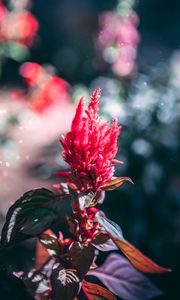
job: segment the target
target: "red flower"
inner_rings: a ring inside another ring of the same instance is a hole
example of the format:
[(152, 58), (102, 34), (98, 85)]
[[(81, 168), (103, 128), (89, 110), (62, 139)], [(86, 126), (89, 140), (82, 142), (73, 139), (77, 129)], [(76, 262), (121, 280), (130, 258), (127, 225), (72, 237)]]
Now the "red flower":
[(54, 105), (58, 103), (62, 103), (66, 97), (67, 93), (67, 85), (66, 81), (59, 77), (55, 76), (51, 76), (51, 77), (44, 81), (42, 85), (43, 86), (40, 86), (38, 90), (33, 93), (29, 99), (29, 102), (31, 109), (37, 113), (42, 114)]
[(26, 98), (28, 101), (30, 108), (37, 113), (40, 114), (44, 113), (47, 109), (51, 108), (55, 104), (63, 102), (67, 95), (67, 82), (61, 78), (53, 75), (49, 70), (36, 63), (27, 62), (20, 66), (20, 74), (24, 79), (29, 88), (29, 92), (27, 94)]
[[(75, 183), (79, 190), (83, 191), (92, 190), (96, 192), (102, 185), (111, 180), (114, 173), (114, 158), (117, 152), (117, 140), (122, 126), (118, 126), (117, 120), (114, 120), (111, 126), (100, 118), (98, 114), (98, 110), (100, 94), (100, 89), (96, 89), (91, 96), (91, 100), (87, 109), (84, 109), (83, 98), (80, 99), (75, 116), (72, 122), (71, 131), (67, 133), (65, 137), (62, 137), (60, 141), (64, 149), (63, 154), (63, 158), (70, 166), (73, 171), (71, 176), (68, 175), (69, 181)], [(61, 172), (57, 174), (61, 176)]]
[(35, 86), (37, 84), (41, 77), (43, 72), (43, 70), (42, 66), (37, 63), (25, 62), (27, 63), (22, 64), (20, 68), (20, 74), (24, 79), (27, 84), (27, 85), (31, 86)]
[(5, 14), (3, 19), (2, 16), (2, 12), (1, 12), (3, 7), (1, 5), (0, 15), (1, 27), (0, 31), (1, 39), (4, 41), (14, 41), (21, 44), (26, 46), (30, 46), (37, 31), (39, 26), (37, 21), (35, 17), (29, 12), (28, 11), (18, 12), (11, 12), (5, 11)]
[(0, 0), (0, 27), (1, 25), (4, 20), (6, 12), (6, 10), (3, 4), (2, 5), (2, 0)]

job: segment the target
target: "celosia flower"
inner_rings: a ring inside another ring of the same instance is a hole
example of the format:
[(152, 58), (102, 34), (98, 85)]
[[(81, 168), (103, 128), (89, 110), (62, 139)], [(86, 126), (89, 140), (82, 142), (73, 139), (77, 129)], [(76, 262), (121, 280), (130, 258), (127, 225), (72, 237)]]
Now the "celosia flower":
[[(65, 137), (62, 137), (60, 141), (64, 149), (63, 154), (63, 158), (70, 166), (72, 170), (72, 175), (68, 176), (69, 180), (77, 185), (78, 189), (82, 191), (93, 190), (95, 193), (102, 185), (111, 180), (114, 173), (114, 159), (118, 149), (117, 146), (117, 140), (121, 130), (121, 126), (119, 126), (116, 119), (115, 119), (111, 125), (100, 118), (98, 114), (98, 110), (100, 95), (100, 89), (96, 89), (91, 96), (91, 100), (86, 110), (84, 107), (83, 98), (80, 99), (75, 116), (72, 122), (71, 131), (67, 133)], [(57, 173), (61, 176), (63, 174)]]

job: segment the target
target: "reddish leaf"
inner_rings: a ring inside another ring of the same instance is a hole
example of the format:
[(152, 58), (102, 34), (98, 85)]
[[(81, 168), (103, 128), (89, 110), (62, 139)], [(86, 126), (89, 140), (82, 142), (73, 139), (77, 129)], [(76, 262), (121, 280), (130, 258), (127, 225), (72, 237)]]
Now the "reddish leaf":
[(46, 249), (51, 250), (52, 250), (56, 253), (54, 254), (58, 254), (58, 253), (60, 249), (60, 247), (57, 237), (53, 236), (55, 235), (49, 234), (44, 233), (40, 235), (39, 239), (42, 245), (44, 245)]
[(113, 254), (109, 255), (103, 264), (98, 268), (89, 271), (87, 275), (93, 275), (97, 277), (112, 293), (125, 300), (141, 300), (141, 299), (145, 300), (153, 298), (158, 296), (162, 294), (162, 291), (155, 286), (145, 275), (135, 269), (131, 264), (124, 256), (113, 253)]
[(47, 243), (47, 238), (52, 237), (53, 242), (56, 238), (52, 230), (49, 229), (44, 232), (44, 233), (39, 236), (39, 240), (41, 240), (37, 242), (36, 251), (36, 262), (35, 267), (36, 269), (40, 269), (48, 259), (50, 256), (50, 255), (47, 249), (52, 249), (52, 244), (51, 242), (48, 246)]
[(107, 182), (100, 187), (100, 188), (108, 191), (116, 189), (118, 187), (119, 187), (124, 184), (124, 182), (128, 181), (133, 184), (134, 184), (132, 180), (128, 177), (119, 177), (114, 179), (113, 179), (108, 182)]
[(100, 211), (96, 213), (95, 218), (99, 223), (106, 231), (107, 233), (115, 243), (131, 262), (137, 269), (143, 272), (152, 273), (162, 273), (172, 271), (170, 270), (160, 266), (155, 263), (150, 259), (144, 255), (137, 249), (132, 245), (124, 239), (122, 232), (120, 228), (117, 224), (105, 217), (104, 213)]
[(113, 238), (112, 237), (113, 240), (120, 249), (126, 256), (137, 269), (143, 272), (152, 273), (161, 273), (170, 272), (171, 270), (160, 266), (144, 255), (136, 248), (127, 241), (125, 240), (121, 240)]
[(47, 249), (38, 241), (37, 243), (36, 250), (36, 258), (35, 262), (36, 260), (35, 267), (36, 269), (40, 269), (48, 259), (50, 256)]
[(84, 281), (83, 280), (82, 288), (88, 300), (116, 300), (116, 297), (109, 291), (101, 286), (100, 286), (96, 284)]

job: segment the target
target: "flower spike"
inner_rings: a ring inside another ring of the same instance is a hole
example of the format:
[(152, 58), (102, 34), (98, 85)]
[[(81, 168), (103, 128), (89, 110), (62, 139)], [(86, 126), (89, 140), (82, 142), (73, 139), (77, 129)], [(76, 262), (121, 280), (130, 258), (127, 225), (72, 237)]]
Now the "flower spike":
[(76, 184), (79, 190), (84, 191), (93, 190), (95, 193), (100, 187), (100, 186), (111, 180), (114, 173), (114, 169), (115, 157), (118, 149), (117, 144), (117, 140), (121, 130), (121, 126), (119, 126), (116, 118), (111, 125), (107, 122), (101, 119), (98, 114), (101, 91), (100, 89), (96, 89), (92, 94), (88, 108), (85, 110), (83, 102), (84, 98), (81, 98), (77, 107), (75, 116), (72, 122), (71, 131), (67, 133), (65, 137), (60, 140), (61, 143), (64, 149), (63, 154), (63, 158), (71, 167), (73, 174), (71, 177), (71, 181)]

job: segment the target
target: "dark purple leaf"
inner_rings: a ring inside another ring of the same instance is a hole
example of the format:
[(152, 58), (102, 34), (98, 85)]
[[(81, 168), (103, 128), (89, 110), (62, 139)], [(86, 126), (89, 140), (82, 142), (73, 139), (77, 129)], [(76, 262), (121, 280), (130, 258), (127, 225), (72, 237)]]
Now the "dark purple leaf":
[(108, 251), (117, 250), (118, 248), (114, 242), (109, 237), (107, 234), (103, 234), (103, 233), (99, 235), (93, 240), (92, 245), (96, 248), (101, 251)]
[(81, 286), (81, 282), (75, 270), (68, 269), (64, 269), (60, 263), (56, 263), (53, 267), (53, 269), (51, 277), (51, 282), (52, 288), (51, 299), (53, 300), (57, 300), (61, 299), (66, 300), (72, 300), (76, 297), (79, 292)]
[(27, 220), (24, 220), (19, 230), (22, 233), (27, 234), (25, 235), (35, 236), (39, 233), (43, 232), (46, 229), (50, 227), (52, 223), (56, 218), (56, 214), (52, 211), (50, 209), (44, 208), (37, 208), (35, 211), (28, 216), (27, 215)]
[(93, 275), (97, 277), (111, 292), (125, 300), (139, 300), (143, 299), (144, 300), (153, 298), (162, 294), (162, 291), (155, 286), (147, 277), (135, 269), (128, 260), (124, 257), (118, 254), (110, 254), (102, 266), (94, 270), (89, 271), (87, 275)]
[(68, 184), (68, 186), (72, 201), (72, 205), (73, 209), (78, 209), (83, 210), (88, 207), (91, 206), (91, 202), (92, 202), (95, 196), (95, 194), (91, 191), (87, 193), (83, 193), (78, 191), (76, 186), (73, 184)]
[(65, 215), (66, 208), (69, 214), (69, 210), (67, 208), (67, 199), (62, 199), (58, 196), (52, 192), (44, 188), (32, 190), (26, 193), (12, 205), (8, 211), (5, 224), (2, 230), (0, 246), (4, 247), (12, 244), (40, 234), (50, 226), (57, 216), (62, 220)]
[(94, 257), (94, 247), (90, 245), (83, 245), (78, 242), (73, 242), (75, 243), (72, 243), (69, 249), (72, 260), (72, 268), (73, 268), (77, 270), (78, 277), (82, 280), (90, 268), (91, 264), (93, 263)]
[(53, 267), (54, 263), (55, 265), (55, 258), (50, 258), (39, 270), (33, 269), (28, 272), (22, 273), (24, 272), (14, 273), (15, 276), (20, 278), (22, 280), (30, 294), (36, 299), (40, 299), (47, 300), (49, 299), (49, 294), (51, 293), (51, 289), (50, 276), (52, 275)]

